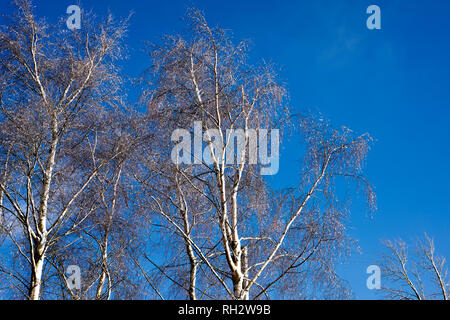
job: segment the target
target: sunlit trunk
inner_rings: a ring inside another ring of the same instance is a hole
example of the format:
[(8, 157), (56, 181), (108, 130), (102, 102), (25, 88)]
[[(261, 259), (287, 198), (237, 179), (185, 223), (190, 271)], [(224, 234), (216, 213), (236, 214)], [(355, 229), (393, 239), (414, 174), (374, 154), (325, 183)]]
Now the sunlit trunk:
[(102, 250), (102, 270), (101, 277), (100, 277), (96, 292), (96, 300), (98, 300), (102, 299), (102, 295), (107, 276), (107, 271), (108, 251), (108, 243), (107, 236), (105, 236), (105, 237)]
[(192, 261), (192, 259), (190, 259), (190, 275), (189, 292), (189, 296), (191, 300), (197, 300), (196, 295), (195, 289), (196, 283), (197, 269), (197, 265), (195, 261)]
[(37, 239), (32, 243), (34, 252), (34, 255), (31, 260), (33, 264), (31, 269), (31, 273), (29, 297), (30, 300), (39, 300), (41, 293), (43, 268), (45, 259), (45, 255), (47, 248), (47, 221), (48, 203), (53, 171), (55, 164), (56, 153), (58, 142), (58, 126), (56, 118), (56, 115), (53, 115), (52, 122), (52, 140), (44, 174), (41, 195), (41, 199), (38, 213), (37, 234)]
[(35, 266), (32, 267), (31, 277), (30, 282), (29, 299), (32, 300), (39, 300), (40, 298), (42, 281), (42, 277), (44, 262), (44, 256), (40, 256), (35, 262)]

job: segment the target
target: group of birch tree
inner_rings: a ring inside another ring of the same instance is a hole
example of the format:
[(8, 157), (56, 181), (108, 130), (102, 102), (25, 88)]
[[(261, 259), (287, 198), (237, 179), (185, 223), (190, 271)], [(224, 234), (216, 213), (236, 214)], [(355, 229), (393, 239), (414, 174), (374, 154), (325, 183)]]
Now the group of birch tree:
[[(227, 31), (208, 25), (201, 11), (189, 10), (187, 30), (181, 34), (166, 36), (157, 44), (148, 46), (149, 64), (139, 82), (142, 92), (140, 101), (131, 104), (126, 94), (127, 83), (121, 66), (128, 20), (118, 21), (109, 16), (104, 21), (84, 12), (81, 30), (69, 30), (62, 25), (50, 25), (35, 16), (33, 7), (28, 0), (18, 0), (16, 15), (8, 17), (0, 31), (0, 294), (9, 298), (42, 299), (156, 299), (185, 298), (194, 299), (349, 298), (348, 285), (336, 274), (336, 267), (353, 245), (346, 231), (349, 201), (358, 189), (362, 191), (371, 210), (375, 205), (375, 194), (362, 171), (371, 140), (369, 134), (355, 135), (348, 127), (335, 128), (320, 116), (294, 114), (286, 103), (287, 92), (270, 63), (249, 64), (247, 42), (234, 43)], [(251, 130), (279, 130), (283, 138), (291, 132), (301, 133), (304, 148), (297, 153), (303, 160), (292, 174), (295, 187), (281, 191), (272, 189), (261, 172), (262, 163), (251, 163), (248, 150)], [(202, 156), (189, 165), (172, 161), (174, 131), (181, 128), (190, 130), (195, 123), (201, 124), (202, 133), (215, 132), (214, 140), (206, 133), (202, 143), (207, 157)], [(68, 281), (68, 265), (77, 265), (81, 271), (81, 287), (74, 288)], [(225, 152), (236, 145), (243, 147), (230, 164)], [(347, 183), (356, 187), (346, 194), (340, 189)], [(244, 132), (240, 139), (231, 133)]]

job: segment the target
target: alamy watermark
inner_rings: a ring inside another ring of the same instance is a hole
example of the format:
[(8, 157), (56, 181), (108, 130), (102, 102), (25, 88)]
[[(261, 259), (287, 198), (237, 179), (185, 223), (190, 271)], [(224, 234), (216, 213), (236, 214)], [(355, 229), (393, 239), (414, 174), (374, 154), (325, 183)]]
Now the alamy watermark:
[(368, 18), (366, 22), (366, 25), (369, 30), (377, 29), (381, 29), (381, 11), (379, 6), (375, 5), (371, 5), (367, 8), (366, 12), (367, 14), (371, 14)]
[[(248, 158), (248, 164), (261, 164), (260, 175), (275, 175), (279, 169), (279, 129), (274, 129), (270, 130), (266, 129), (227, 129), (223, 137), (218, 129), (207, 129), (204, 133), (202, 127), (202, 122), (196, 120), (194, 123), (193, 134), (189, 131), (185, 129), (177, 129), (172, 132), (171, 141), (176, 143), (172, 150), (171, 155), (172, 162), (176, 164), (200, 164), (205, 163), (209, 166), (216, 161), (220, 162), (224, 159), (224, 163), (228, 165), (235, 164), (243, 164)], [(267, 145), (270, 143), (270, 151)]]
[(66, 22), (67, 28), (71, 30), (80, 29), (81, 29), (81, 10), (79, 6), (75, 5), (71, 5), (67, 7), (66, 13), (71, 15), (67, 18)]
[(69, 275), (66, 280), (67, 286), (70, 290), (80, 290), (81, 288), (81, 270), (79, 266), (75, 265), (69, 265), (66, 270), (66, 274)]
[(372, 274), (367, 278), (366, 285), (369, 290), (377, 289), (377, 290), (381, 289), (381, 270), (379, 266), (377, 265), (371, 265), (367, 267), (366, 272), (368, 274)]

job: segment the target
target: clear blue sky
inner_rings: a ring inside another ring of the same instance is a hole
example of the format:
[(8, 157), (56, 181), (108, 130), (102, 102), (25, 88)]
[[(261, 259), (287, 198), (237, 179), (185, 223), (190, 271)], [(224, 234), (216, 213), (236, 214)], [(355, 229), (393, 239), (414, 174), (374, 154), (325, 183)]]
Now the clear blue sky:
[[(376, 254), (381, 251), (380, 239), (400, 237), (410, 241), (426, 232), (434, 237), (439, 252), (450, 258), (450, 245), (448, 232), (450, 228), (450, 172), (449, 168), (450, 110), (450, 1), (402, 0), (353, 0), (256, 1), (232, 0), (221, 1), (201, 0), (193, 1), (83, 0), (81, 6), (100, 14), (106, 13), (108, 9), (117, 16), (126, 16), (130, 10), (135, 10), (127, 43), (130, 50), (130, 60), (125, 63), (127, 75), (136, 76), (148, 65), (148, 60), (141, 51), (143, 40), (156, 41), (162, 34), (180, 30), (183, 26), (181, 19), (189, 5), (203, 9), (209, 22), (232, 30), (236, 39), (251, 39), (253, 43), (252, 57), (273, 61), (281, 68), (280, 75), (289, 87), (291, 105), (298, 111), (308, 109), (319, 110), (335, 124), (348, 126), (358, 133), (368, 132), (376, 139), (368, 160), (366, 174), (376, 188), (379, 210), (371, 220), (361, 204), (354, 204), (351, 218), (351, 235), (359, 240), (362, 255), (353, 254), (348, 263), (340, 268), (341, 275), (350, 282), (357, 298), (368, 299), (379, 297), (366, 288), (366, 267), (376, 262)], [(286, 186), (294, 183), (297, 161), (296, 144), (292, 142), (286, 145), (281, 158), (280, 171), (276, 177), (276, 186)], [(37, 0), (37, 13), (55, 22), (58, 16), (65, 16), (66, 7), (76, 1)], [(381, 9), (381, 30), (367, 30), (366, 25), (366, 7), (376, 3)], [(9, 0), (1, 0), (2, 6)]]

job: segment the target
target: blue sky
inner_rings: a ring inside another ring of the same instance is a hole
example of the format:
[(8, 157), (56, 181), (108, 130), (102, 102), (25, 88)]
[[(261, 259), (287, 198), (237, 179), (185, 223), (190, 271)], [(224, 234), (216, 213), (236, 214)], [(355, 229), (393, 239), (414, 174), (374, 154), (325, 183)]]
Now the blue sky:
[[(376, 188), (379, 209), (371, 219), (362, 205), (355, 202), (350, 221), (351, 235), (358, 239), (363, 254), (353, 254), (348, 263), (340, 268), (341, 275), (350, 282), (357, 298), (368, 299), (381, 297), (366, 288), (366, 266), (376, 263), (376, 256), (382, 248), (378, 240), (400, 237), (410, 241), (426, 232), (434, 237), (438, 252), (450, 258), (450, 246), (448, 231), (450, 227), (449, 151), (450, 127), (450, 18), (450, 1), (361, 0), (255, 1), (233, 0), (219, 1), (201, 0), (195, 1), (83, 0), (81, 6), (100, 14), (106, 13), (108, 9), (117, 16), (125, 16), (133, 9), (128, 40), (130, 59), (125, 63), (127, 75), (137, 77), (148, 65), (148, 60), (141, 51), (144, 40), (155, 41), (163, 34), (181, 30), (183, 26), (182, 18), (188, 6), (195, 6), (203, 10), (211, 24), (217, 24), (233, 31), (235, 39), (251, 39), (253, 43), (251, 57), (275, 62), (280, 68), (280, 76), (288, 85), (291, 105), (298, 111), (309, 109), (320, 111), (336, 125), (344, 125), (359, 133), (369, 132), (375, 139), (367, 164), (366, 175)], [(280, 171), (276, 177), (275, 186), (293, 185), (298, 163), (297, 144), (291, 141), (286, 143), (280, 162)], [(62, 1), (38, 0), (37, 13), (51, 21), (65, 15), (66, 7), (76, 1)], [(366, 7), (376, 3), (381, 9), (381, 30), (367, 30), (366, 25)], [(2, 6), (9, 0), (1, 0)]]

